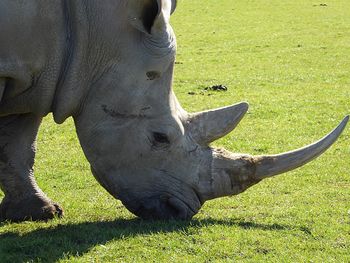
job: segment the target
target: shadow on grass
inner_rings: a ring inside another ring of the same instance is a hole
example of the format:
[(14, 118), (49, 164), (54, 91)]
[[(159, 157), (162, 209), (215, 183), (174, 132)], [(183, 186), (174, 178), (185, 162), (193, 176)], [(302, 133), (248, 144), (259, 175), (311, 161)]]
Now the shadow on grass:
[[(164, 233), (180, 231), (186, 233), (189, 228), (215, 225), (230, 226), (234, 226), (246, 229), (275, 230), (288, 230), (290, 227), (277, 224), (268, 225), (242, 221), (237, 219), (227, 220), (219, 220), (209, 219), (203, 220), (181, 221), (164, 222), (160, 221), (149, 222), (138, 219), (126, 220), (118, 219), (120, 220), (101, 222), (87, 222), (74, 224), (58, 225), (51, 228), (36, 230), (23, 235), (13, 232), (8, 232), (0, 235), (0, 262), (19, 262), (34, 261), (51, 263), (70, 255), (75, 256), (81, 256), (96, 246), (103, 245), (112, 240), (117, 240), (130, 237), (146, 235), (154, 233)], [(4, 225), (3, 222), (0, 227)]]

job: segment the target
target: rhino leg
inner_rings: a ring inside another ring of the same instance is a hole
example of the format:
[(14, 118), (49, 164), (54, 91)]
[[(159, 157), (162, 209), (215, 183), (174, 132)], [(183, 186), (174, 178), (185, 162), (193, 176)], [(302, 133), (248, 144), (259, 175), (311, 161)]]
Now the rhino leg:
[(37, 132), (42, 118), (29, 114), (4, 117), (0, 118), (0, 187), (6, 195), (0, 205), (0, 219), (13, 221), (36, 220), (45, 220), (53, 218), (56, 215), (61, 216), (63, 212), (59, 205), (52, 202), (42, 191), (38, 186), (35, 180), (33, 172), (33, 168), (35, 153), (35, 144)]

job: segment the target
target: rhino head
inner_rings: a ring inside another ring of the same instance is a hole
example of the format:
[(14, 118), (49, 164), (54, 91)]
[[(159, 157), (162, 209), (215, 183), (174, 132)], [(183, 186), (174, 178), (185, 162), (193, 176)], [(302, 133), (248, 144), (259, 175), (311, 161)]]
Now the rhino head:
[[(190, 114), (181, 107), (172, 90), (173, 73), (176, 50), (176, 39), (169, 22), (170, 17), (176, 6), (176, 0), (132, 0), (130, 1), (111, 1), (115, 4), (104, 5), (104, 18), (109, 26), (92, 25), (89, 34), (94, 38), (89, 40), (95, 43), (95, 47), (90, 47), (87, 62), (90, 68), (88, 79), (92, 82), (74, 117), (79, 138), (94, 175), (99, 182), (108, 192), (121, 201), (133, 214), (146, 219), (190, 219), (197, 213), (205, 201), (220, 197), (238, 194), (265, 178), (295, 169), (318, 156), (334, 143), (346, 125), (348, 118), (344, 119), (336, 129), (320, 141), (295, 151), (278, 155), (264, 156), (252, 156), (244, 154), (234, 154), (224, 150), (212, 148), (208, 144), (232, 131), (238, 124), (249, 108), (246, 102), (214, 110)], [(97, 20), (102, 18), (91, 8), (90, 13)]]

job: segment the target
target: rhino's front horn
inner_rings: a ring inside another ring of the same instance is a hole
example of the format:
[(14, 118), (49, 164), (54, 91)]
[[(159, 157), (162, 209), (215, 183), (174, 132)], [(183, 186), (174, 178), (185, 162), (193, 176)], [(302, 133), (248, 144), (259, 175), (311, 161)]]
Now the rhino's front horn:
[(242, 102), (234, 105), (213, 110), (205, 111), (193, 114), (190, 115), (188, 119), (188, 128), (191, 135), (194, 140), (198, 143), (202, 145), (207, 145), (212, 142), (224, 136), (233, 130), (237, 126), (248, 110), (249, 106), (247, 102)]
[(263, 179), (269, 177), (289, 171), (299, 167), (303, 165), (317, 157), (327, 150), (337, 139), (344, 129), (349, 119), (348, 115), (332, 132), (320, 140), (303, 148), (277, 155), (254, 156), (238, 154), (233, 154), (224, 150), (213, 150), (212, 154), (211, 171), (211, 177), (206, 179), (207, 184), (201, 184), (205, 187), (202, 190), (204, 200), (207, 200), (223, 196), (239, 194), (251, 186), (259, 182)]
[(300, 149), (292, 151), (277, 155), (261, 156), (255, 157), (256, 169), (255, 176), (261, 179), (283, 173), (292, 170), (301, 166), (307, 163), (315, 158), (319, 156), (329, 148), (337, 139), (340, 135), (344, 129), (349, 119), (349, 116), (346, 116), (338, 126), (331, 132), (326, 136), (320, 140), (314, 143)]

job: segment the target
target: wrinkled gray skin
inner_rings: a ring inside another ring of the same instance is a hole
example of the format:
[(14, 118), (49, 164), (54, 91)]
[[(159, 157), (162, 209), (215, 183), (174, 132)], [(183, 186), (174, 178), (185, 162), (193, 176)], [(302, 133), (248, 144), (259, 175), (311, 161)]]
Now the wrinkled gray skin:
[(182, 109), (172, 91), (172, 79), (176, 48), (175, 37), (169, 23), (170, 14), (175, 10), (176, 0), (90, 0), (63, 1), (53, 0), (0, 0), (0, 185), (5, 195), (0, 207), (0, 218), (16, 221), (31, 219), (43, 220), (62, 215), (62, 208), (50, 200), (38, 187), (33, 176), (36, 134), (42, 117), (52, 111), (56, 123), (61, 123), (69, 116), (73, 116), (81, 144), (95, 177), (107, 191), (120, 200), (133, 214), (148, 219), (189, 219), (196, 214), (206, 200), (240, 193), (264, 178), (296, 168), (319, 155), (335, 141), (345, 126), (347, 119), (331, 134), (319, 143), (291, 154), (276, 156), (260, 156), (238, 155), (208, 147), (209, 143), (225, 135), (235, 127), (248, 109), (248, 105), (244, 103), (216, 110), (194, 114), (189, 114)]

